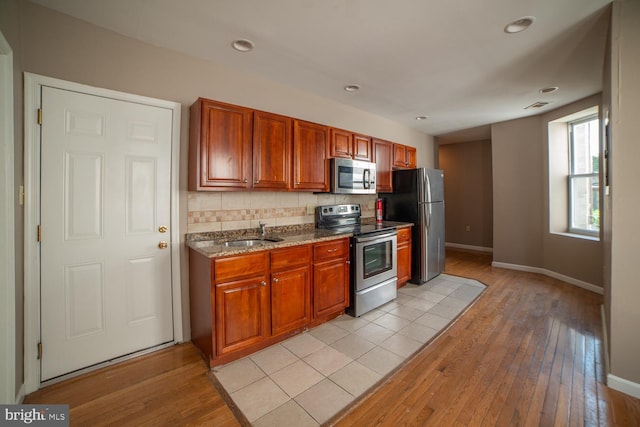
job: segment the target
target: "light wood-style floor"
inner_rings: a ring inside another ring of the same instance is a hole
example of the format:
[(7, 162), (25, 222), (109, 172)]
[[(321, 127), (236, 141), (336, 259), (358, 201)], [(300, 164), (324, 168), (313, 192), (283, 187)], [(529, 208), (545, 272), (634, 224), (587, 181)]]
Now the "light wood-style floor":
[[(491, 255), (448, 250), (446, 273), (478, 279), (489, 288), (453, 325), (371, 393), (329, 423), (338, 426), (529, 426), (640, 426), (640, 401), (606, 387), (600, 310), (601, 296), (544, 276), (490, 267)], [(235, 414), (211, 381), (205, 365), (192, 345), (183, 344), (46, 387), (26, 397), (25, 403), (70, 404), (72, 426), (125, 425), (145, 426), (180, 425), (235, 426), (247, 424), (241, 415)]]

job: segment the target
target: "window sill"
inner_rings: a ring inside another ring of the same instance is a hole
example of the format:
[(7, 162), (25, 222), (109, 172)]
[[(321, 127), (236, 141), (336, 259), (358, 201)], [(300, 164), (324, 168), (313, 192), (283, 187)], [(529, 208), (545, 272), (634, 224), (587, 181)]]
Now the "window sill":
[(599, 242), (600, 238), (597, 236), (592, 236), (581, 234), (566, 232), (550, 232), (550, 234), (561, 236), (574, 238), (586, 240)]

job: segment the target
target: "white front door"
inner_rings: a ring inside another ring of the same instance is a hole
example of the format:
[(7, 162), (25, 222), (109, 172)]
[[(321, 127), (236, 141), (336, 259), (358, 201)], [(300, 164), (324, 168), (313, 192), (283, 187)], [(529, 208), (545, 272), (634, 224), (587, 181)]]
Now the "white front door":
[(44, 86), (41, 95), (42, 121), (41, 134), (41, 291), (41, 382), (84, 368), (173, 340), (170, 214), (172, 114), (170, 109)]

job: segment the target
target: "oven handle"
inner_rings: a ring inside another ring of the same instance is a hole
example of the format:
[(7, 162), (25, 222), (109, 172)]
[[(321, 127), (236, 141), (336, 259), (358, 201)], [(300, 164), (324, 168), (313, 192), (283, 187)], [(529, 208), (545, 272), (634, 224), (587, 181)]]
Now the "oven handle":
[(355, 237), (357, 243), (375, 241), (373, 240), (378, 240), (392, 237), (397, 235), (397, 231), (381, 234), (378, 234), (370, 237), (362, 236), (364, 237), (358, 236)]

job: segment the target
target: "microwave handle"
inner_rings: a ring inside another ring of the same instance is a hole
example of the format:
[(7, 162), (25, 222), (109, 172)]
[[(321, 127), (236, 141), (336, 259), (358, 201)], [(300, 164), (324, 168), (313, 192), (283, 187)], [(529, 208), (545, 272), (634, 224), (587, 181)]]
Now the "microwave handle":
[(365, 189), (369, 189), (370, 187), (370, 177), (371, 173), (370, 169), (364, 169), (363, 172), (363, 188)]

